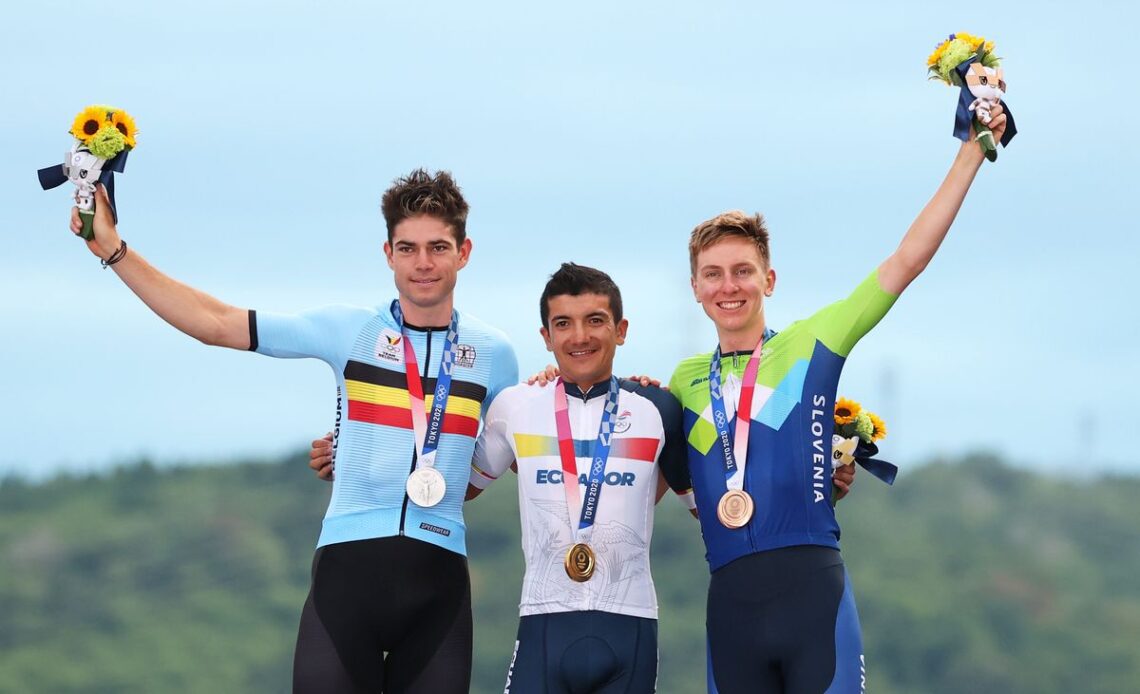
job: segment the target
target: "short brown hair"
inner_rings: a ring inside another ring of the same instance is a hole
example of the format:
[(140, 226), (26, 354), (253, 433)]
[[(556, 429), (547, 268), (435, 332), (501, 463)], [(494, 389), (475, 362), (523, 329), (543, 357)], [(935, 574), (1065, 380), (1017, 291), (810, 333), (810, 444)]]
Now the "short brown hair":
[(388, 243), (392, 242), (394, 230), (399, 223), (406, 219), (425, 215), (437, 218), (450, 227), (458, 244), (462, 244), (466, 237), (465, 228), (469, 207), (456, 183), (448, 171), (438, 171), (432, 176), (423, 167), (393, 181), (392, 186), (383, 194), (381, 205), (387, 228)]
[(695, 276), (697, 259), (700, 252), (726, 238), (732, 237), (741, 238), (751, 241), (755, 244), (765, 266), (769, 266), (769, 233), (763, 216), (758, 213), (750, 215), (738, 210), (723, 213), (696, 226), (690, 235), (689, 248), (691, 274)]

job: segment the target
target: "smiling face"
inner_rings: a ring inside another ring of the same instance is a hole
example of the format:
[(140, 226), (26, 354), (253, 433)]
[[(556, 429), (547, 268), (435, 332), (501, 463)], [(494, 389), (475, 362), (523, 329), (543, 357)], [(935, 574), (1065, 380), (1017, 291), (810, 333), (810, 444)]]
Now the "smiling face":
[(703, 249), (697, 254), (691, 283), (695, 296), (717, 328), (722, 351), (750, 350), (754, 348), (764, 330), (764, 299), (772, 293), (775, 285), (776, 273), (764, 261), (754, 241), (743, 237), (729, 236)]
[(420, 326), (441, 326), (449, 323), (452, 310), (453, 294), (458, 272), (467, 264), (472, 246), (469, 238), (459, 243), (448, 225), (436, 217), (423, 215), (407, 218), (399, 222), (392, 232), (392, 240), (383, 244), (389, 267), (393, 270), (402, 309), (408, 322)]
[(549, 310), (548, 325), (540, 330), (548, 350), (553, 353), (562, 377), (584, 390), (611, 377), (617, 345), (624, 344), (628, 323), (624, 318), (616, 322), (607, 296), (595, 293), (584, 293), (577, 295), (562, 294), (549, 297), (547, 303)]

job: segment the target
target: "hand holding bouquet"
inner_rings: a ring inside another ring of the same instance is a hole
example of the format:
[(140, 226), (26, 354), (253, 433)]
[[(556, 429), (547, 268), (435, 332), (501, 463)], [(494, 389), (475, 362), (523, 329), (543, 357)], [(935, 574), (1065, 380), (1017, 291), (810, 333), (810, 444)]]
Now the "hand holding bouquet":
[(858, 402), (841, 397), (837, 399), (834, 410), (835, 427), (832, 439), (832, 462), (833, 470), (845, 465), (853, 465), (857, 463), (873, 475), (889, 485), (893, 484), (899, 468), (891, 463), (873, 458), (878, 452), (877, 441), (887, 436), (886, 424), (875, 414), (863, 409)]
[[(953, 134), (964, 142), (969, 140), (972, 128), (977, 134), (977, 140), (987, 159), (994, 162), (997, 157), (997, 143), (989, 126), (992, 121), (992, 112), (1001, 101), (1006, 91), (1006, 84), (999, 57), (994, 54), (994, 42), (965, 33), (950, 34), (926, 60), (930, 78), (961, 89)], [(1003, 104), (1005, 118), (1005, 130), (1000, 137), (1001, 146), (1007, 146), (1017, 132), (1012, 115)]]
[(127, 155), (136, 145), (137, 128), (132, 117), (123, 110), (108, 106), (89, 106), (77, 115), (69, 132), (75, 137), (75, 142), (66, 154), (62, 165), (40, 169), (38, 173), (41, 186), (45, 190), (56, 187), (69, 180), (76, 186), (75, 199), (83, 224), (81, 236), (89, 242), (94, 236), (92, 225), (94, 216), (96, 183), (101, 184), (106, 188), (112, 216), (117, 223), (117, 214), (114, 201), (114, 172), (124, 172)]

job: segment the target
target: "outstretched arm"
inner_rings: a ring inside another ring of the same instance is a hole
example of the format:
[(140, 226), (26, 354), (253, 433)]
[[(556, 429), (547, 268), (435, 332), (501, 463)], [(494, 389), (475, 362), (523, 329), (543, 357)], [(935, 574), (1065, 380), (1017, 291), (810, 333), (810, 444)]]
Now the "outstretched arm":
[[(977, 142), (972, 140), (963, 143), (946, 177), (936, 193), (913, 222), (896, 251), (880, 265), (878, 277), (883, 289), (893, 294), (900, 294), (928, 265), (948, 232), (984, 159), (983, 153)], [(1006, 117), (999, 104), (992, 112), (993, 118), (989, 125), (993, 132), (995, 141), (1000, 141), (1006, 126)]]
[[(206, 344), (245, 350), (251, 346), (248, 311), (224, 303), (211, 296), (170, 278), (152, 266), (133, 249), (128, 249), (125, 255), (111, 266), (126, 285), (150, 308), (164, 320), (179, 330)], [(88, 249), (101, 260), (107, 260), (120, 249), (121, 241), (109, 211), (111, 206), (101, 185), (97, 189), (93, 239), (87, 242)], [(80, 233), (81, 224), (77, 208), (73, 208), (70, 227), (75, 234)]]

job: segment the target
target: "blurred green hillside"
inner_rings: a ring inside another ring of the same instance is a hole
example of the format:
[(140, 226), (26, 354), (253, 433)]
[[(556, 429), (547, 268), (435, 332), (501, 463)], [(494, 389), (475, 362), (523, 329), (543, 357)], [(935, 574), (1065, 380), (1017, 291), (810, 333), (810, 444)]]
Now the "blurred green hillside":
[[(307, 589), (309, 562), (330, 487), (313, 479), (302, 456), (274, 462), (245, 462), (227, 466), (160, 469), (145, 463), (106, 475), (61, 478), (38, 485), (10, 479), (0, 483), (0, 692), (288, 692), (295, 625)], [(892, 490), (862, 473), (852, 496), (840, 504), (844, 552), (855, 586), (864, 632), (871, 693), (1140, 693), (1140, 478), (1122, 476), (1075, 482), (1008, 467), (995, 458), (975, 457), (906, 471)], [(513, 645), (522, 568), (514, 481), (505, 479), (467, 507), (477, 637), (473, 692), (500, 692)], [(659, 509), (652, 556), (661, 609), (659, 690), (666, 694), (704, 691), (703, 611), (708, 578), (696, 522), (668, 497)]]

